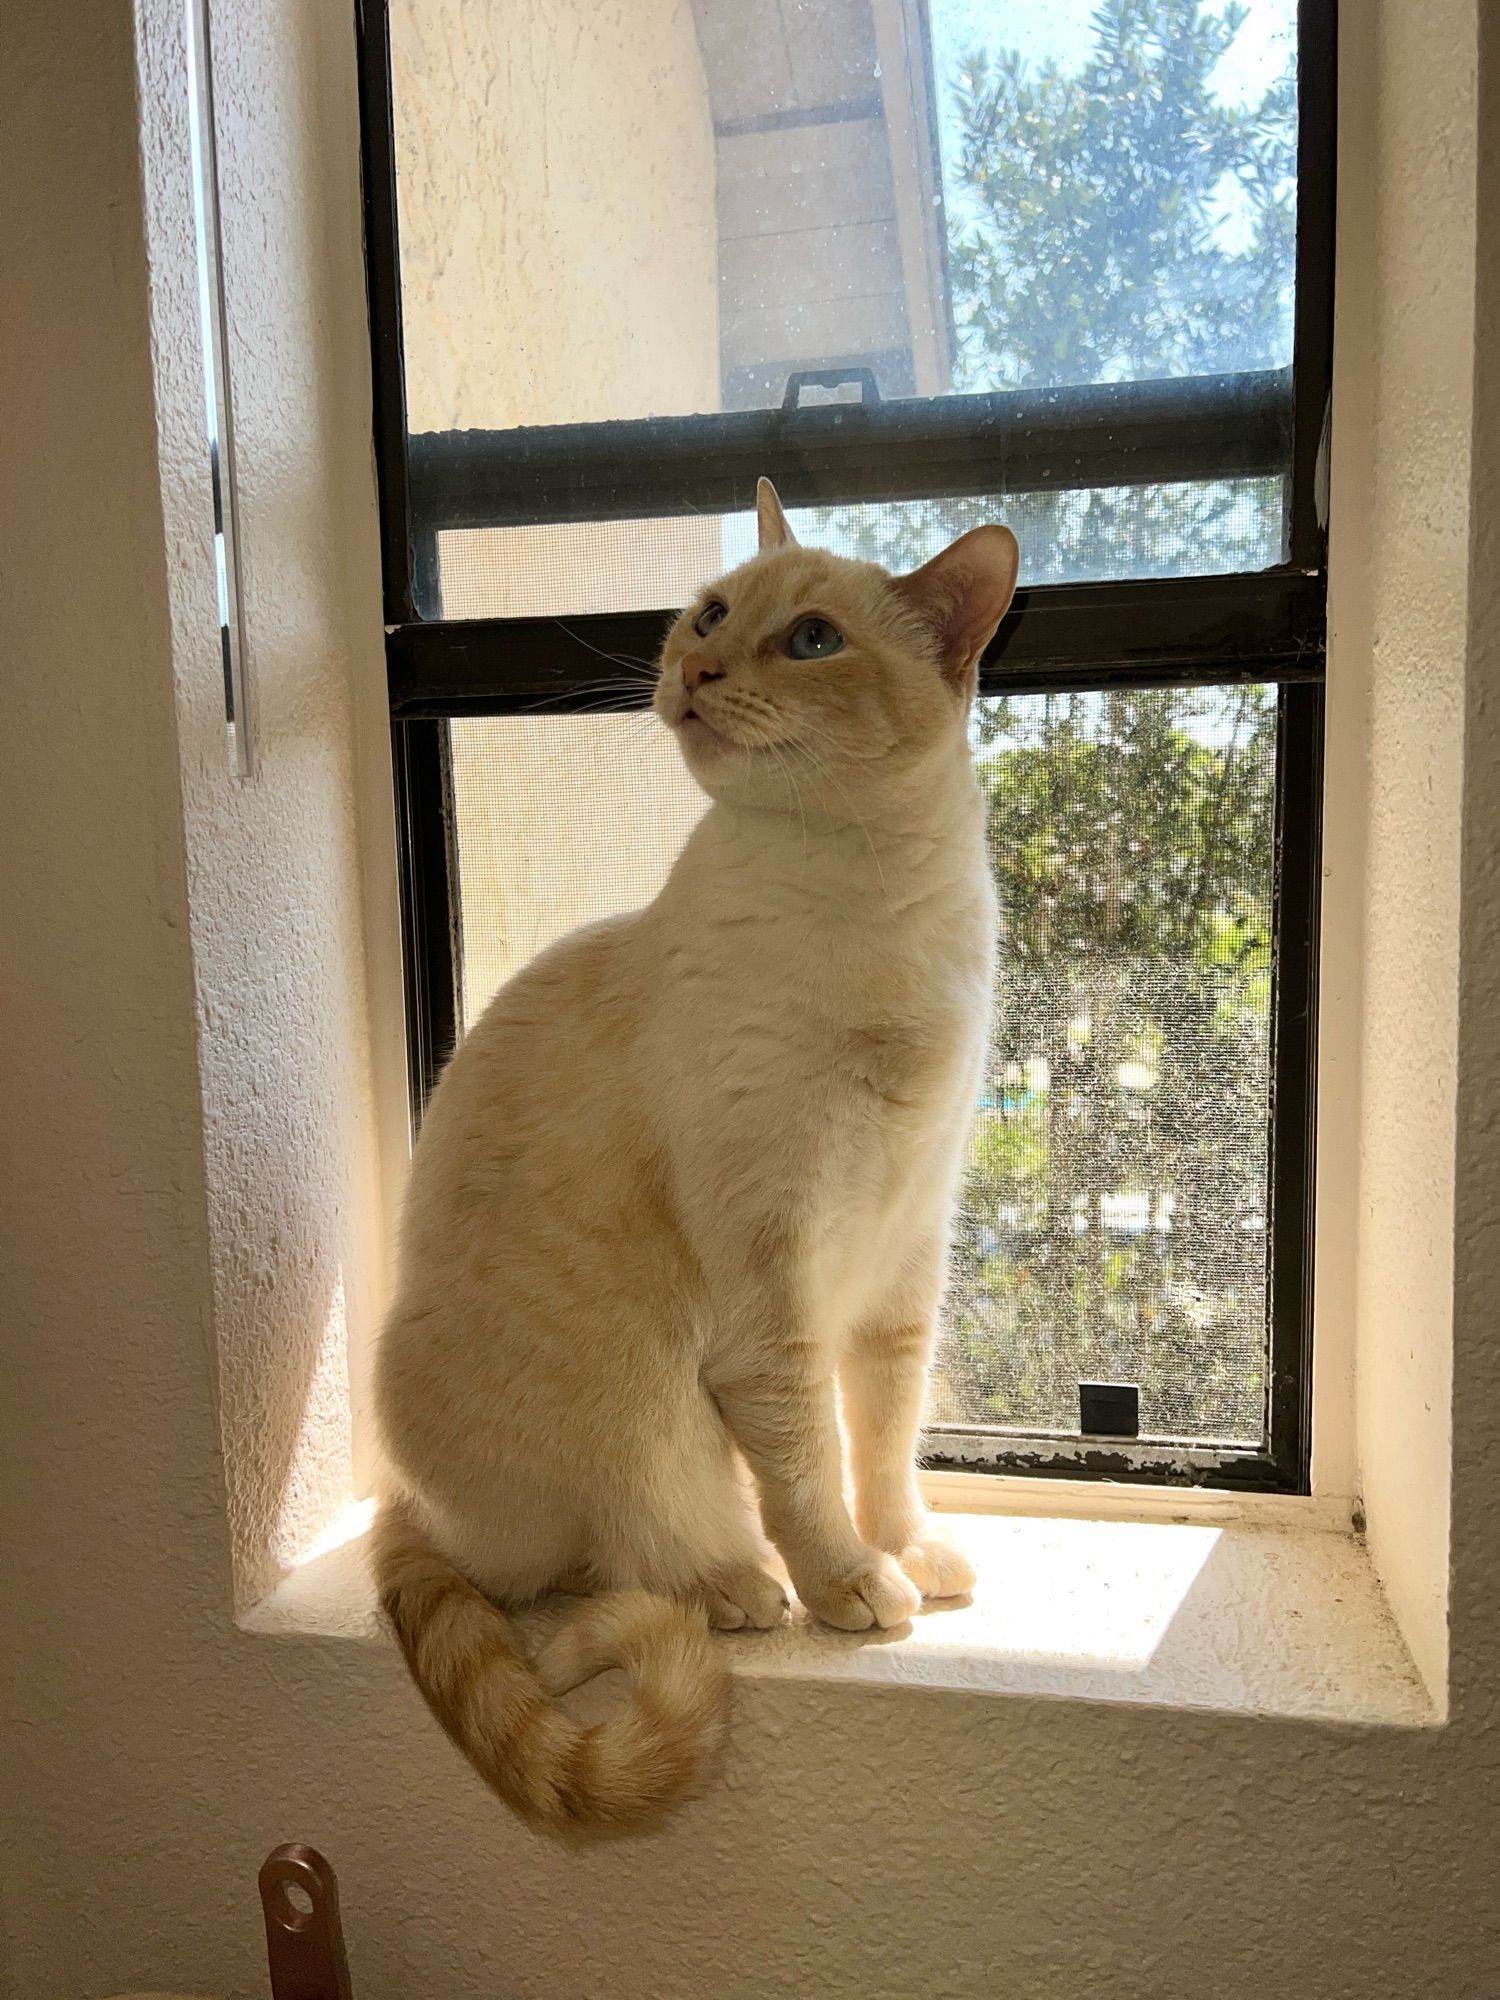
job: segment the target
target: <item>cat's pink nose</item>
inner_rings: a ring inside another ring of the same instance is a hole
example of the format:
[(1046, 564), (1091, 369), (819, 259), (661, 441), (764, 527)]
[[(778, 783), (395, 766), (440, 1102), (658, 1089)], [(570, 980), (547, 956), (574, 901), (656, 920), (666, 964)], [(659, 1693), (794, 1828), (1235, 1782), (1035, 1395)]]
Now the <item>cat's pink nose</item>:
[(715, 680), (723, 677), (723, 672), (708, 655), (698, 652), (692, 652), (684, 656), (681, 669), (684, 686), (690, 692), (696, 691), (705, 681)]

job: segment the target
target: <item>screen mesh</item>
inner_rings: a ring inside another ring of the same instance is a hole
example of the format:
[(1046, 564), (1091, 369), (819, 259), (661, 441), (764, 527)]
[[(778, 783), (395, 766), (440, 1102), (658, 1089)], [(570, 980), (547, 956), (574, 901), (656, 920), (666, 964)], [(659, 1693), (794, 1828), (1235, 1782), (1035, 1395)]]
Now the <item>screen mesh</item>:
[(1255, 687), (982, 701), (976, 720), (981, 778), (989, 801), (989, 848), (1004, 921), (989, 1068), (972, 1133), (931, 1416), (939, 1424), (1076, 1433), (1080, 1380), (1137, 1382), (1143, 1437), (1260, 1443), (1264, 1432), (1275, 689)]
[(505, 980), (554, 940), (580, 925), (641, 906), (654, 896), (707, 802), (688, 775), (670, 737), (650, 713), (454, 720), (450, 723), (459, 887), (462, 1020), (471, 1024)]
[[(795, 534), (807, 545), (900, 570), (917, 567), (972, 527), (996, 520), (1013, 526), (1021, 546), (1023, 585), (1242, 573), (1267, 568), (1284, 559), (1285, 488), (1281, 478), (1245, 478), (787, 510)], [(438, 536), (442, 617), (576, 617), (591, 613), (675, 609), (689, 601), (704, 584), (756, 552), (755, 516), (748, 513), (447, 531)]]
[[(1256, 687), (984, 699), (974, 713), (975, 756), (989, 803), (989, 848), (1003, 912), (992, 1045), (973, 1127), (930, 1416), (936, 1425), (1076, 1434), (1080, 1379), (1138, 1382), (1143, 1437), (1258, 1444), (1264, 1433), (1275, 688)], [(451, 725), (461, 904), (463, 1017), (471, 1021), (514, 969), (574, 925), (641, 905), (655, 893), (705, 803), (654, 718), (612, 715), (456, 721)]]

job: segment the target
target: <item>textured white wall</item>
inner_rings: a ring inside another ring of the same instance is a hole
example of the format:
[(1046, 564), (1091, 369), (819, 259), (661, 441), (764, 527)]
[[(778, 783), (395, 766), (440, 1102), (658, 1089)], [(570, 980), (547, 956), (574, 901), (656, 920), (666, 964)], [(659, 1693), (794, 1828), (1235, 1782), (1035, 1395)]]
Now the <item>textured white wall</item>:
[[(399, 1090), (379, 1100), (379, 1053), (399, 1051), (399, 981), (366, 978), (365, 943), (394, 961), (396, 917), (389, 818), (361, 844), (355, 798), (391, 795), (383, 717), (378, 573), (368, 537), (350, 538), (346, 493), (369, 487), (368, 376), (344, 363), (341, 343), (358, 336), (358, 320), (330, 316), (329, 298), (360, 299), (363, 275), (348, 210), (349, 162), (328, 122), (329, 107), (350, 115), (354, 76), (332, 70), (344, 38), (316, 40), (265, 7), (217, 8), (214, 29), (226, 283), (240, 499), (254, 782), (228, 781), (208, 537), (211, 533), (182, 99), (180, 9), (152, 2), (140, 37), (156, 385), (167, 568), (197, 1022), (221, 1415), (237, 1603), (252, 1602), (351, 1496), (355, 1476), (347, 1336), (379, 1314), (384, 1274), (378, 1104), (395, 1154), (406, 1129)], [(361, 757), (375, 765), (357, 785)]]
[(1371, 1552), (1430, 1686), (1445, 1679), (1452, 1357), (1442, 1341), (1413, 1340), (1413, 1329), (1444, 1324), (1454, 1285), (1454, 1119), (1459, 1061), (1455, 976), (1461, 928), (1459, 818), (1439, 805), (1460, 797), (1463, 779), (1470, 540), (1480, 500), (1466, 476), (1474, 419), (1476, 45), (1473, 32), (1433, 63), (1423, 9), (1385, 7), (1367, 46), (1354, 37), (1353, 76), (1374, 84), (1352, 112), (1355, 142), (1379, 122), (1374, 176), (1345, 175), (1341, 211), (1341, 268), (1349, 280), (1340, 318), (1339, 435), (1332, 517), (1337, 585), (1331, 608), (1330, 736), (1339, 759), (1362, 755), (1365, 802), (1358, 872), (1340, 871), (1333, 851), (1329, 896), (1361, 916), (1357, 1255), (1349, 1304), (1359, 1331), (1356, 1430)]
[[(185, 642), (183, 557), (157, 483), (192, 485), (168, 359), (159, 468), (147, 300), (171, 319), (160, 265), (148, 272), (127, 9), (86, 0), (14, 0), (3, 16), (9, 283), (23, 305), (8, 340), (0, 802), (6, 821), (0, 908), (7, 986), (3, 1188), (6, 1721), (4, 1991), (20, 2000), (92, 2000), (136, 1986), (249, 2000), (266, 1992), (253, 1871), (275, 1840), (312, 1839), (338, 1866), (360, 2000), (763, 1999), (773, 1996), (1171, 2000), (1288, 1993), (1305, 2000), (1481, 2000), (1493, 1988), (1500, 1636), (1496, 1180), (1500, 798), (1495, 787), (1498, 223), (1497, 57), (1488, 50), (1490, 187), (1480, 248), (1480, 321), (1465, 762), (1441, 767), (1465, 792), (1453, 1298), (1399, 1270), (1391, 1314), (1455, 1315), (1451, 1726), (1410, 1734), (1085, 1704), (762, 1682), (743, 1688), (725, 1782), (676, 1829), (647, 1843), (572, 1858), (537, 1845), (495, 1807), (423, 1720), (391, 1652), (236, 1632), (216, 1379), (215, 1338), (240, 1338), (214, 1179), (246, 1188), (246, 1225), (279, 1269), (278, 1211), (299, 1277), (285, 1296), (303, 1359), (320, 1333), (330, 1217), (357, 1243), (369, 1136), (340, 1102), (355, 1052), (320, 1049), (356, 1011), (357, 969), (294, 908), (311, 893), (353, 919), (336, 793), (359, 762), (346, 711), (330, 694), (309, 694), (305, 728), (272, 726), (270, 793), (300, 817), (285, 842), (221, 809), (262, 865), (214, 875), (202, 860), (191, 720), (178, 680), (214, 671), (211, 628)], [(301, 480), (337, 489), (345, 537), (263, 542), (257, 578), (367, 600), (370, 501), (359, 411), (357, 282), (304, 326), (305, 359), (251, 342), (268, 417), (283, 373), (317, 423), (284, 438), (292, 518), (314, 534)], [(327, 150), (327, 205), (265, 210), (264, 253), (351, 276), (358, 230), (346, 11), (249, 0), (234, 10), (267, 94), (290, 93), (289, 142)], [(1454, 201), (1471, 190), (1473, 0), (1433, 0), (1420, 54), (1433, 89), (1419, 157), (1466, 161)], [(1384, 274), (1388, 312), (1419, 324), (1435, 303), (1400, 269)], [(328, 622), (296, 628), (315, 679), (345, 642)], [(1383, 598), (1385, 623), (1429, 616), (1424, 582)], [(1384, 54), (1378, 133), (1414, 80)], [(1349, 13), (1352, 36), (1377, 13), (1404, 49), (1406, 8), (1391, 0)], [(1365, 165), (1387, 205), (1426, 201), (1425, 189)], [(170, 158), (147, 153), (148, 200), (178, 200)], [(224, 1012), (268, 1021), (264, 1069)], [(204, 1093), (242, 1104), (217, 1136), (204, 1137)], [(165, 37), (177, 8), (148, 0), (150, 34)], [(1414, 756), (1428, 756), (1428, 718), (1411, 710)]]

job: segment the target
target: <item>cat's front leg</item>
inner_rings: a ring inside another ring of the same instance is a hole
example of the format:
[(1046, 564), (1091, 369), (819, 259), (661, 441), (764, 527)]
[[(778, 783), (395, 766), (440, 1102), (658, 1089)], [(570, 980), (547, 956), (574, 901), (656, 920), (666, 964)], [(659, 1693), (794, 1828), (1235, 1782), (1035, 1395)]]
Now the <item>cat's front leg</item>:
[(924, 1598), (961, 1597), (973, 1588), (976, 1572), (926, 1510), (917, 1482), (916, 1457), (940, 1279), (933, 1278), (930, 1303), (910, 1293), (856, 1331), (843, 1358), (841, 1376), (859, 1530), (868, 1542), (893, 1556)]
[(831, 1374), (819, 1365), (814, 1343), (783, 1339), (757, 1341), (749, 1352), (737, 1341), (742, 1364), (711, 1385), (729, 1430), (756, 1476), (766, 1532), (781, 1552), (799, 1597), (813, 1615), (842, 1630), (900, 1626), (919, 1607), (919, 1593), (892, 1557), (862, 1542), (849, 1518), (842, 1495), (841, 1452)]

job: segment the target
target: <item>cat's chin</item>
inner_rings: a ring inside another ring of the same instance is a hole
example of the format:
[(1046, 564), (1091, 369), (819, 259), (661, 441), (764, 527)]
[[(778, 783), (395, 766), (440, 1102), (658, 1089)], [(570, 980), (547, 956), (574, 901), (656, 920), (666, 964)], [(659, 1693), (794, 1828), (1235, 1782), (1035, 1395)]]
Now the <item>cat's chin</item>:
[(696, 713), (690, 713), (678, 721), (675, 727), (680, 740), (685, 748), (700, 752), (722, 753), (735, 747), (732, 742)]

